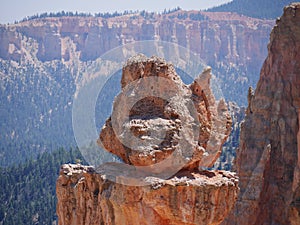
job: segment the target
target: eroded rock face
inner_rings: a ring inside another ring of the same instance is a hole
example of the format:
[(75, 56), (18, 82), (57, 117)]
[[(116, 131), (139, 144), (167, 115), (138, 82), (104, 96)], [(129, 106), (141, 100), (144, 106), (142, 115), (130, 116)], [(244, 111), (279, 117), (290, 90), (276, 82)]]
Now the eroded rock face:
[[(75, 70), (79, 63), (88, 64), (100, 57), (108, 51), (122, 45), (138, 41), (151, 40), (176, 43), (200, 55), (203, 60), (214, 69), (214, 73), (221, 79), (220, 85), (227, 100), (238, 102), (239, 104), (246, 105), (246, 97), (242, 98), (248, 86), (257, 83), (259, 70), (267, 52), (265, 48), (274, 21), (251, 18), (232, 13), (220, 12), (178, 11), (171, 14), (161, 15), (153, 15), (153, 17), (144, 17), (139, 14), (125, 15), (112, 18), (90, 17), (73, 16), (69, 17), (49, 17), (36, 19), (8, 25), (0, 25), (0, 58), (6, 61), (13, 60), (21, 63), (29, 68), (40, 63), (46, 64), (54, 60), (70, 66), (70, 70)], [(207, 19), (192, 19), (196, 15)], [(180, 53), (180, 47), (175, 51)], [(154, 52), (160, 52), (159, 48)], [(128, 54), (124, 51), (124, 57)], [(181, 17), (186, 14), (186, 18)]]
[(269, 54), (263, 66), (257, 88), (254, 94), (249, 90), (249, 104), (246, 117), (241, 132), (240, 149), (237, 154), (236, 165), (238, 174), (240, 178), (240, 193), (233, 215), (228, 219), (227, 224), (300, 224), (300, 178), (299, 174), (300, 162), (299, 110), (300, 106), (300, 25), (300, 3), (295, 3), (285, 8), (283, 16), (278, 21), (271, 34), (268, 50)]
[(8, 50), (13, 43), (19, 52), (14, 58), (20, 60), (24, 53), (19, 51), (26, 47), (23, 42), (31, 38), (38, 41), (38, 46), (34, 46), (38, 52), (38, 58), (42, 61), (50, 61), (56, 59), (63, 58), (69, 60), (65, 55), (69, 53), (65, 42), (67, 38), (76, 45), (76, 50), (79, 51), (81, 60), (85, 61), (94, 60), (109, 50), (122, 44), (140, 40), (159, 40), (178, 43), (180, 45), (189, 48), (193, 51), (201, 54), (210, 65), (221, 61), (235, 63), (242, 60), (244, 64), (248, 64), (256, 63), (265, 56), (265, 52), (261, 47), (267, 40), (266, 36), (269, 32), (274, 22), (270, 20), (262, 20), (243, 16), (233, 13), (226, 13), (196, 12), (198, 14), (208, 18), (202, 20), (182, 19), (177, 19), (178, 14), (185, 13), (189, 16), (195, 12), (190, 11), (178, 12), (168, 15), (154, 15), (153, 19), (149, 18), (145, 18), (138, 14), (120, 16), (115, 18), (79, 17), (63, 17), (57, 18), (53, 17), (37, 19), (9, 25), (0, 25), (0, 36), (3, 37), (0, 47), (0, 57), (4, 59), (11, 59), (16, 52), (12, 49)]
[(211, 70), (207, 69), (189, 86), (185, 85), (177, 74), (173, 66), (162, 59), (157, 57), (148, 58), (143, 55), (138, 55), (129, 59), (123, 70), (121, 83), (122, 87), (122, 92), (115, 98), (112, 115), (106, 122), (100, 134), (99, 143), (101, 145), (110, 152), (118, 156), (126, 163), (136, 166), (148, 166), (160, 162), (176, 152), (178, 152), (177, 157), (179, 156), (186, 161), (184, 167), (193, 170), (198, 167), (200, 162), (202, 166), (211, 166), (220, 155), (222, 145), (230, 133), (231, 123), (231, 118), (228, 112), (226, 104), (222, 101), (216, 102), (210, 87)]
[(94, 169), (86, 166), (66, 164), (62, 166), (56, 187), (58, 200), (57, 211), (60, 225), (92, 225), (97, 224), (114, 225), (171, 225), (211, 225), (220, 224), (233, 206), (237, 195), (237, 186), (238, 180), (232, 173), (225, 171), (203, 171), (200, 173), (185, 174), (166, 180), (150, 177), (144, 179), (148, 185), (144, 186), (128, 186), (113, 182), (107, 179), (105, 175), (96, 173)]

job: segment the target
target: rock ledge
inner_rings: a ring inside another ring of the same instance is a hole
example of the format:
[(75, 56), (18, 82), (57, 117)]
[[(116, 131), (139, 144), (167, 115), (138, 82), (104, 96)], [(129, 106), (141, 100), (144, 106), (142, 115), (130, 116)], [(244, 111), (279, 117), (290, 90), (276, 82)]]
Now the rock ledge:
[(224, 219), (233, 206), (237, 196), (238, 184), (238, 180), (234, 173), (226, 171), (202, 171), (199, 173), (192, 173), (188, 175), (183, 174), (164, 180), (152, 177), (146, 177), (144, 180), (150, 184), (146, 186), (129, 186), (116, 183), (106, 179), (105, 175), (96, 173), (93, 167), (76, 164), (65, 164), (61, 168), (59, 177), (57, 181), (57, 195), (58, 199), (57, 212), (60, 225), (74, 224), (81, 225), (107, 224), (138, 225), (142, 224), (147, 225), (180, 225), (184, 224), (193, 225), (199, 225), (220, 224)]

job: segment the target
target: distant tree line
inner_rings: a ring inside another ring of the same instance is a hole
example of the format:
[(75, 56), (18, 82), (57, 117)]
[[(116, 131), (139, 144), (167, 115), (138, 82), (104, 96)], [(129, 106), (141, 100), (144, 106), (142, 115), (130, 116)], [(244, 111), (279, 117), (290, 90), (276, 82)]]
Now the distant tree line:
[(95, 13), (95, 14), (79, 12), (67, 12), (63, 11), (54, 13), (54, 12), (47, 13), (47, 12), (40, 14), (36, 14), (32, 16), (28, 16), (21, 20), (20, 22), (28, 21), (31, 20), (44, 18), (51, 17), (66, 17), (64, 16), (71, 17), (97, 17), (108, 18), (117, 17), (119, 16), (137, 13), (139, 12), (135, 11), (127, 10), (122, 13), (116, 11), (116, 12), (111, 13), (105, 12), (107, 13)]
[(169, 10), (165, 9), (164, 9), (162, 13), (163, 15), (170, 14), (174, 12), (182, 10), (179, 6), (173, 9), (167, 9)]
[(138, 14), (147, 19), (155, 18), (154, 17), (155, 14), (160, 14), (165, 15), (173, 13), (177, 11), (180, 11), (182, 9), (179, 7), (177, 7), (173, 9), (164, 9), (162, 13), (148, 12), (146, 10), (140, 11), (126, 10), (123, 12), (118, 12), (116, 11), (111, 13), (107, 12), (103, 13), (95, 13), (95, 14), (79, 12), (67, 12), (63, 11), (59, 12), (53, 12), (47, 13), (47, 12), (30, 16), (28, 16), (24, 18), (20, 21), (15, 21), (15, 23), (28, 21), (32, 20), (37, 19), (52, 17), (80, 17), (95, 17), (108, 18), (112, 18), (120, 16), (134, 14)]
[(138, 11), (126, 10), (122, 13), (116, 11), (112, 13), (107, 13), (109, 12), (103, 13), (95, 13), (94, 16), (95, 17), (107, 18), (111, 18), (125, 15), (136, 14), (138, 13)]

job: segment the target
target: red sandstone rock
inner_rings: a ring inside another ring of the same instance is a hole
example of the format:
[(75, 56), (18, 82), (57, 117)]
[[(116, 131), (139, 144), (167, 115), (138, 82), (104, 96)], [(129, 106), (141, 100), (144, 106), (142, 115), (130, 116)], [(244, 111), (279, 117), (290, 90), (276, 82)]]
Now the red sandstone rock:
[(62, 165), (56, 188), (58, 200), (57, 211), (60, 225), (68, 224), (79, 225), (97, 224), (138, 225), (219, 225), (230, 211), (236, 199), (238, 190), (238, 180), (233, 173), (222, 171), (199, 171), (199, 161), (201, 166), (212, 165), (220, 154), (221, 146), (228, 136), (231, 125), (231, 119), (224, 101), (216, 101), (210, 88), (211, 68), (207, 69), (189, 86), (185, 85), (175, 71), (174, 67), (161, 58), (155, 57), (148, 58), (143, 55), (138, 55), (129, 59), (123, 70), (121, 83), (122, 87), (121, 93), (115, 98), (112, 115), (107, 121), (100, 134), (99, 143), (112, 153), (123, 159), (125, 163), (107, 163), (100, 165), (97, 169), (79, 165)]
[[(100, 134), (99, 144), (112, 153), (122, 158), (124, 162), (137, 166), (149, 166), (161, 162), (169, 157), (173, 154), (176, 154), (176, 158), (181, 157), (185, 162), (181, 166), (192, 170), (199, 167), (199, 161), (201, 166), (212, 166), (221, 153), (221, 147), (230, 133), (231, 125), (231, 118), (228, 112), (226, 104), (222, 101), (218, 103), (215, 99), (210, 87), (211, 70), (207, 69), (192, 83), (190, 87), (183, 83), (171, 64), (166, 63), (166, 61), (157, 57), (148, 58), (142, 54), (129, 59), (127, 63), (124, 67), (121, 81), (122, 87), (122, 92), (115, 98), (112, 115), (107, 121)], [(164, 166), (161, 170), (165, 170)]]
[(100, 224), (111, 225), (113, 224), (120, 225), (213, 225), (220, 224), (233, 206), (237, 195), (237, 186), (238, 180), (232, 173), (225, 171), (203, 171), (199, 173), (184, 174), (165, 180), (152, 177), (146, 177), (145, 182), (149, 185), (143, 186), (128, 186), (108, 180), (104, 174), (96, 173), (92, 167), (67, 164), (62, 166), (56, 187), (58, 201), (57, 208), (57, 214), (59, 218), (59, 225), (89, 225)]
[(241, 225), (258, 224), (300, 224), (300, 178), (299, 174), (300, 162), (299, 110), (300, 104), (300, 3), (295, 3), (285, 8), (284, 13), (278, 21), (271, 34), (268, 49), (269, 54), (264, 63), (256, 90), (254, 95), (249, 95), (249, 104), (246, 118), (241, 130), (240, 148), (237, 154), (236, 167), (240, 180), (240, 194), (233, 213), (224, 224), (237, 224)]

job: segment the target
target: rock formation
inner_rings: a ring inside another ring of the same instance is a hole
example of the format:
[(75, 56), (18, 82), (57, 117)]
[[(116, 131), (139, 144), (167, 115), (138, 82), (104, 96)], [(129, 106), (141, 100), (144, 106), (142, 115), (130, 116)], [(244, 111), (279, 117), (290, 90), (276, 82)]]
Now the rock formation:
[[(183, 83), (172, 65), (157, 57), (148, 58), (142, 55), (130, 58), (124, 68), (121, 82), (122, 86), (122, 92), (115, 98), (112, 116), (107, 121), (101, 132), (99, 140), (107, 150), (121, 158), (126, 163), (137, 166), (148, 166), (159, 162), (167, 158), (175, 152), (180, 151), (183, 159), (189, 158), (185, 165), (192, 170), (198, 167), (200, 160), (202, 166), (212, 166), (221, 153), (221, 147), (230, 133), (231, 119), (228, 112), (227, 107), (222, 100), (217, 104), (210, 89), (210, 69), (208, 69), (199, 76), (189, 87)], [(161, 133), (163, 128), (165, 133)]]
[(220, 224), (233, 206), (236, 198), (237, 190), (237, 179), (230, 172), (222, 171), (212, 172), (204, 171), (200, 173), (191, 174), (187, 177), (175, 177), (167, 180), (163, 180), (156, 178), (147, 178), (147, 186), (128, 186), (113, 182), (107, 179), (105, 175), (97, 173), (90, 167), (78, 165), (64, 164), (61, 169), (57, 184), (57, 195), (58, 199), (57, 210), (60, 225), (93, 225), (95, 224), (116, 225), (205, 225)]
[(190, 86), (185, 85), (175, 71), (174, 67), (161, 58), (155, 57), (148, 58), (143, 55), (138, 55), (129, 59), (123, 70), (121, 83), (122, 89), (121, 93), (115, 98), (112, 115), (106, 122), (100, 134), (99, 145), (103, 145), (108, 151), (120, 157), (126, 163), (106, 163), (95, 168), (78, 165), (63, 165), (57, 183), (57, 188), (59, 224), (147, 224), (151, 225), (160, 224), (179, 224), (196, 225), (220, 224), (229, 212), (234, 204), (238, 189), (237, 185), (238, 180), (233, 173), (222, 171), (215, 171), (199, 170), (199, 166), (212, 166), (220, 154), (222, 145), (228, 136), (231, 128), (231, 119), (224, 101), (216, 101), (210, 88), (211, 69), (207, 68)]
[(241, 130), (240, 148), (237, 154), (236, 167), (240, 180), (240, 194), (233, 213), (224, 224), (236, 224), (240, 225), (259, 224), (300, 224), (300, 147), (299, 125), (300, 89), (300, 7), (300, 3), (295, 3), (286, 7), (282, 16), (277, 22), (271, 34), (268, 49), (268, 56), (263, 65), (257, 87), (254, 94), (249, 90), (249, 104), (246, 117)]
[[(25, 53), (24, 50), (29, 39), (35, 40), (37, 44), (36, 48), (39, 60), (44, 61), (48, 61), (59, 59), (70, 60), (69, 55), (70, 53), (67, 44), (71, 41), (80, 55), (80, 59), (84, 61), (94, 60), (109, 50), (120, 45), (134, 41), (145, 40), (159, 40), (178, 43), (180, 45), (188, 48), (195, 52), (200, 53), (202, 57), (209, 65), (213, 65), (217, 62), (231, 60), (231, 64), (243, 60), (244, 64), (253, 63), (253, 60), (257, 61), (263, 57), (265, 52), (261, 49), (266, 43), (268, 35), (273, 24), (272, 20), (263, 20), (242, 16), (232, 13), (219, 13), (188, 11), (180, 11), (172, 14), (160, 15), (153, 15), (153, 19), (137, 14), (127, 15), (109, 18), (95, 17), (49, 17), (31, 20), (9, 25), (0, 25), (0, 35), (1, 39), (0, 52), (0, 57), (4, 59), (13, 59), (17, 61), (21, 60)], [(193, 19), (194, 14), (198, 15), (199, 19)], [(187, 15), (181, 18), (181, 14)]]
[[(136, 41), (153, 40), (171, 42), (184, 47), (200, 55), (203, 60), (214, 69), (216, 75), (221, 76), (223, 92), (228, 99), (238, 102), (247, 86), (256, 84), (258, 77), (258, 69), (266, 56), (266, 51), (264, 47), (267, 43), (269, 34), (274, 22), (270, 20), (263, 20), (242, 16), (232, 13), (217, 13), (193, 11), (179, 11), (171, 14), (155, 15), (152, 18), (138, 14), (133, 14), (109, 18), (71, 16), (73, 17), (49, 17), (30, 20), (8, 25), (0, 25), (0, 58), (4, 60), (13, 60), (29, 67), (31, 63), (37, 64), (38, 62), (45, 63), (57, 60), (73, 67), (80, 61), (85, 62), (93, 61), (108, 51), (116, 47)], [(237, 88), (243, 86), (237, 92), (232, 84), (238, 82)], [(241, 93), (240, 98), (235, 98), (235, 93)], [(246, 106), (246, 97), (242, 102)]]

